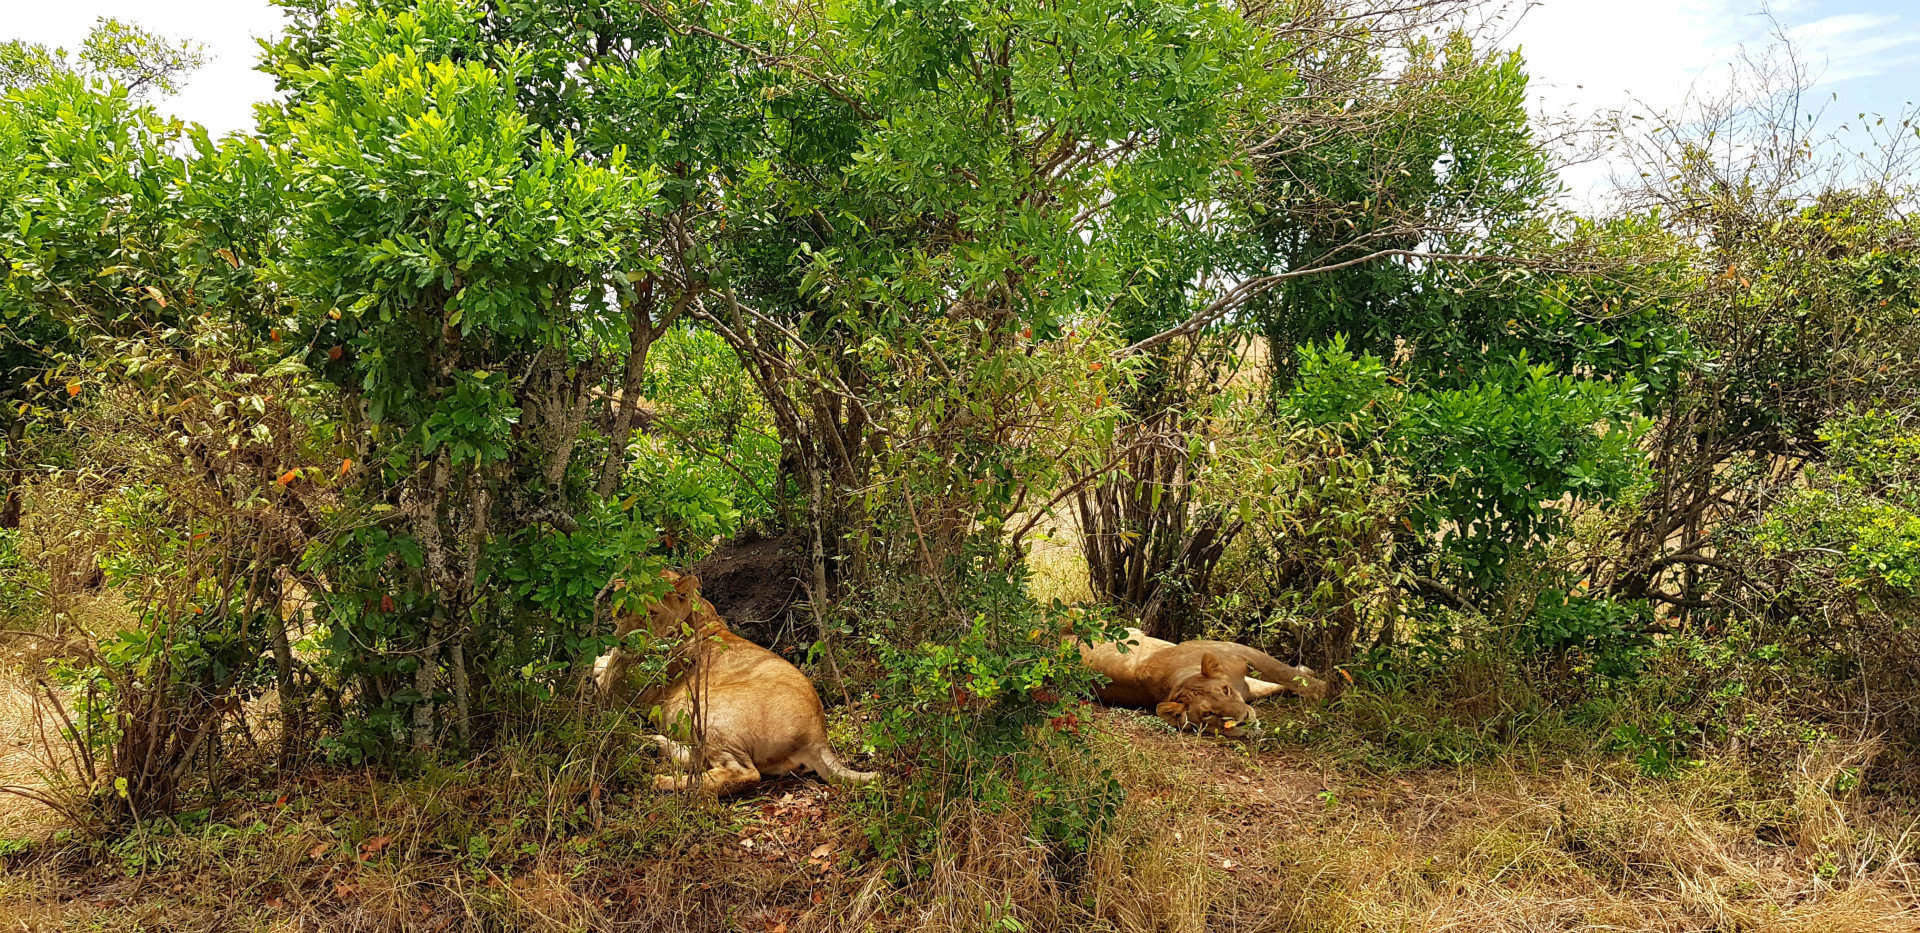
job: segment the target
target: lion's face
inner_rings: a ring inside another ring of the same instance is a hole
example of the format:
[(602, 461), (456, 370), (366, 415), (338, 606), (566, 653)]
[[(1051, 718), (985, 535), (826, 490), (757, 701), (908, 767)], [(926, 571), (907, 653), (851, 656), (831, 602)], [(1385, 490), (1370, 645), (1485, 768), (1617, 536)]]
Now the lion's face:
[(1257, 714), (1242, 698), (1235, 684), (1244, 682), (1246, 671), (1244, 662), (1224, 661), (1209, 653), (1202, 658), (1200, 676), (1185, 680), (1169, 699), (1160, 703), (1155, 711), (1162, 719), (1179, 730), (1194, 729), (1203, 733), (1237, 737), (1242, 734), (1241, 725), (1255, 721)]
[(655, 638), (677, 638), (691, 621), (701, 602), (698, 592), (700, 584), (699, 578), (691, 575), (680, 575), (670, 570), (663, 572), (663, 576), (672, 586), (669, 592), (647, 608), (648, 619), (647, 628)]
[[(672, 589), (644, 610), (644, 622), (633, 615), (625, 615), (615, 633), (622, 635), (643, 626), (656, 639), (679, 639), (688, 624), (694, 621), (695, 613), (703, 609), (710, 613), (712, 608), (698, 597), (699, 578), (691, 575), (680, 575), (670, 570), (662, 572)], [(593, 669), (593, 678), (603, 692), (611, 691), (629, 661), (617, 647), (598, 658)]]

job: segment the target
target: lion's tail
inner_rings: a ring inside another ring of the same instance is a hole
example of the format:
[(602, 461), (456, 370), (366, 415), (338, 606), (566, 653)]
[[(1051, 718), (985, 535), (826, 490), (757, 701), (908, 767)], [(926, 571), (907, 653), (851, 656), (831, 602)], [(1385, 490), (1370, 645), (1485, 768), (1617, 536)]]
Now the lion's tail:
[(809, 764), (812, 770), (831, 783), (840, 784), (864, 784), (874, 782), (878, 777), (878, 772), (866, 772), (853, 770), (842, 761), (838, 757), (829, 746), (822, 742), (814, 748), (813, 759)]

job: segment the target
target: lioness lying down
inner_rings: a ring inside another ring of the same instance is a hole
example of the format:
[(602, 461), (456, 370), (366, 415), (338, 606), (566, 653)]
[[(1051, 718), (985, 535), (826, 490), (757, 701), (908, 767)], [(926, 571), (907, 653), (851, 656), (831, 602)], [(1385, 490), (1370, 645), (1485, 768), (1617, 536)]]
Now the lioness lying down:
[[(699, 578), (666, 573), (674, 588), (644, 614), (626, 613), (618, 619), (616, 634), (623, 637), (645, 624), (654, 637), (678, 641), (669, 683), (657, 700), (663, 722), (684, 741), (704, 742), (703, 774), (694, 778), (685, 773), (658, 777), (656, 785), (661, 790), (682, 790), (703, 786), (720, 795), (738, 791), (766, 777), (811, 771), (833, 782), (867, 783), (876, 774), (851, 770), (835, 755), (828, 744), (822, 704), (810, 680), (785, 659), (731, 632), (710, 604), (698, 596)], [(618, 646), (597, 660), (593, 674), (601, 693), (610, 693), (632, 661)], [(664, 735), (653, 735), (652, 739), (683, 770), (688, 768), (697, 750)], [(687, 627), (695, 633), (690, 641), (682, 638)], [(697, 705), (700, 722), (692, 723)]]
[[(1098, 697), (1107, 704), (1154, 709), (1161, 718), (1178, 729), (1192, 728), (1208, 733), (1239, 737), (1239, 725), (1258, 718), (1248, 701), (1286, 692), (1316, 700), (1325, 699), (1326, 685), (1311, 669), (1289, 665), (1251, 647), (1220, 641), (1168, 642), (1129, 628), (1123, 640), (1130, 649), (1122, 655), (1116, 642), (1079, 646), (1084, 663), (1111, 681), (1097, 690)], [(1247, 678), (1249, 666), (1271, 680)]]

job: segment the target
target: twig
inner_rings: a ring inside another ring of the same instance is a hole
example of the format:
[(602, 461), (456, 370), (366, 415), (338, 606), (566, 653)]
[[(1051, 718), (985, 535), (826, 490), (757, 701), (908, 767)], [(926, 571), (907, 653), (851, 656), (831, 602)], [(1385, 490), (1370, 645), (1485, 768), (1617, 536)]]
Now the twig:
[(1537, 265), (1539, 260), (1523, 257), (1462, 253), (1436, 253), (1404, 249), (1384, 249), (1339, 262), (1312, 266), (1245, 280), (1237, 284), (1224, 295), (1180, 324), (1144, 339), (1119, 351), (1118, 356), (1125, 357), (1134, 355), (1173, 339), (1201, 331), (1254, 298), (1287, 280), (1345, 269), (1382, 259), (1395, 257), (1436, 261), (1487, 262), (1517, 265)]

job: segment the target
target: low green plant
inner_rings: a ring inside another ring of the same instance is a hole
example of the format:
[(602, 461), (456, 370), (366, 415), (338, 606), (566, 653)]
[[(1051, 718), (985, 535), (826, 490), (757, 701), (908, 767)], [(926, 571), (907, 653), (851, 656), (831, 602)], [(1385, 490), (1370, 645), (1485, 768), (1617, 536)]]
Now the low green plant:
[(1031, 822), (1029, 835), (1061, 856), (1083, 853), (1123, 798), (1118, 782), (1093, 759), (1084, 738), (1083, 700), (1089, 695), (1093, 676), (1080, 662), (1075, 640), (1106, 640), (1120, 635), (1117, 625), (1103, 614), (1038, 604), (1026, 594), (1020, 574), (979, 573), (965, 578), (947, 606), (967, 621), (945, 622), (945, 637), (908, 642), (877, 631), (869, 640), (882, 673), (876, 689), (881, 711), (871, 727), (873, 746), (902, 781), (885, 795), (866, 798), (870, 838), (881, 856), (925, 867), (919, 859), (935, 850), (948, 816), (965, 808), (1025, 812)]
[(1621, 601), (1603, 597), (1586, 597), (1549, 589), (1538, 597), (1528, 618), (1519, 629), (1519, 646), (1526, 655), (1551, 660), (1577, 675), (1589, 675), (1616, 680), (1631, 680), (1643, 669), (1643, 658), (1653, 643), (1649, 633), (1653, 619), (1651, 609), (1643, 602)]

